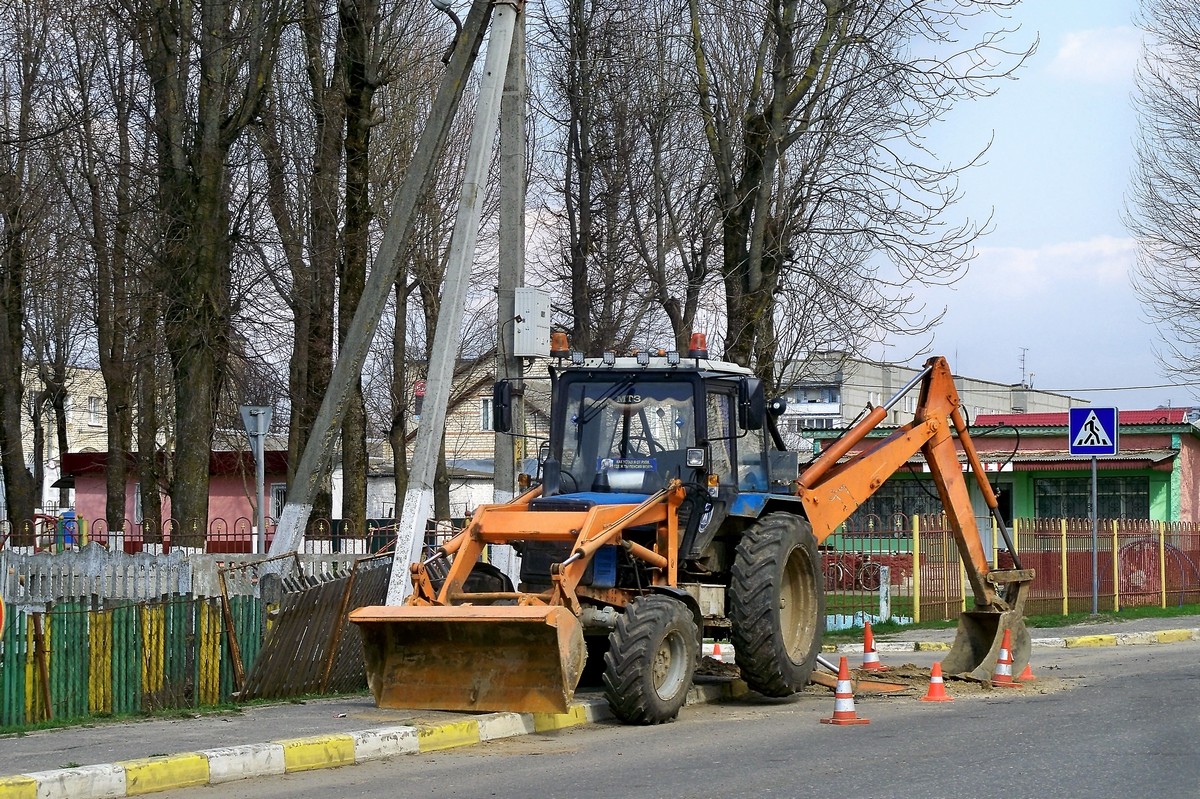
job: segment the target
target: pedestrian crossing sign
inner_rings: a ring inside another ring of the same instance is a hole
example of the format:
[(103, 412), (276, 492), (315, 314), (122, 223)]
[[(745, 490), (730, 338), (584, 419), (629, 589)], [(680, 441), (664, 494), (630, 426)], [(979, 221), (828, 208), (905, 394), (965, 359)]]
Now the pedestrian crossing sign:
[(1069, 409), (1069, 431), (1068, 436), (1069, 454), (1073, 456), (1106, 456), (1116, 455), (1118, 451), (1118, 409), (1111, 407), (1078, 407)]

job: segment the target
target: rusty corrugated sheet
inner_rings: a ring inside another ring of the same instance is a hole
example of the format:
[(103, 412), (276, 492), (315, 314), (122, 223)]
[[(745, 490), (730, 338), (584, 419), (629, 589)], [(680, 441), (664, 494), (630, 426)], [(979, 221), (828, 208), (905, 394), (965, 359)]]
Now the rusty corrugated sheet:
[(309, 579), (308, 584), (285, 593), (260, 652), (248, 672), (240, 698), (282, 698), (312, 694), (349, 692), (366, 689), (361, 640), (356, 626), (346, 621), (348, 612), (356, 607), (382, 604), (385, 599), (391, 561), (389, 557), (360, 561), (351, 573), (323, 580)]

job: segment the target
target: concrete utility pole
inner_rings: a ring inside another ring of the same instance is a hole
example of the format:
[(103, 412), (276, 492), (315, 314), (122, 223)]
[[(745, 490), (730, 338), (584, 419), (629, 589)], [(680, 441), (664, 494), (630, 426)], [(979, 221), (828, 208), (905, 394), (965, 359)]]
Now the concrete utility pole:
[[(525, 17), (520, 14), (514, 32), (500, 110), (500, 179), (497, 379), (519, 379), (522, 374), (522, 360), (514, 355), (515, 325), (515, 290), (524, 283), (526, 182), (526, 85), (524, 37)], [(515, 495), (516, 469), (515, 437), (511, 435), (495, 433), (493, 500), (497, 504), (511, 501)], [(515, 551), (508, 545), (492, 547), (492, 563), (517, 583), (519, 566)], [(518, 399), (513, 407), (513, 430), (523, 433), (523, 402)]]
[(487, 177), (498, 121), (501, 97), (519, 12), (513, 5), (499, 4), (494, 7), (494, 15), (457, 213), (428, 371), (424, 411), (417, 435), (409, 482), (398, 532), (386, 601), (390, 605), (400, 604), (411, 589), (408, 567), (411, 562), (421, 559), (426, 524), (433, 502), (433, 483), (439, 449), (444, 436), (444, 427), (465, 304), (466, 289), (469, 283)]
[[(269, 552), (273, 556), (299, 551), (304, 531), (323, 476), (330, 466), (338, 434), (348, 403), (352, 382), (361, 372), (370, 345), (400, 266), (399, 257), (410, 237), (417, 204), (430, 188), (467, 80), (475, 63), (493, 8), (491, 0), (474, 0), (462, 30), (404, 180), (394, 199), (391, 214), (357, 309), (330, 379), (330, 383), (300, 461)], [(283, 568), (278, 561), (266, 570)]]

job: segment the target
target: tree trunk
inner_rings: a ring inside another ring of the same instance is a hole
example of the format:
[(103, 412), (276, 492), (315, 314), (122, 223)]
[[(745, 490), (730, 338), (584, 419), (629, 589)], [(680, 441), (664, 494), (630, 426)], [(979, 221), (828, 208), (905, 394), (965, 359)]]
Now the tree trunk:
[[(339, 0), (339, 15), (345, 54), (346, 83), (345, 106), (346, 207), (343, 231), (339, 302), (339, 346), (344, 342), (364, 289), (369, 251), (369, 230), (372, 214), (369, 198), (370, 178), (370, 139), (375, 66), (370, 63), (370, 37), (376, 25), (377, 3), (372, 0)], [(366, 527), (366, 487), (369, 468), (367, 447), (366, 412), (360, 377), (353, 387), (342, 426), (343, 522), (353, 530), (364, 532)]]
[(14, 545), (31, 546), (33, 542), (32, 529), (25, 524), (31, 521), (37, 504), (34, 476), (26, 466), (22, 432), (22, 420), (25, 416), (24, 399), (23, 355), (25, 311), (24, 306), (25, 272), (22, 211), (19, 201), (10, 193), (17, 190), (15, 176), (0, 175), (13, 185), (0, 185), (3, 217), (3, 248), (0, 252), (0, 376), (0, 465), (3, 471), (7, 515), (14, 528)]
[(142, 536), (145, 543), (153, 545), (162, 544), (164, 522), (160, 486), (169, 488), (170, 479), (162, 475), (158, 449), (159, 415), (159, 372), (156, 367), (158, 351), (157, 319), (158, 302), (150, 293), (144, 301), (146, 313), (139, 322), (136, 332), (135, 349), (138, 354), (134, 376), (138, 401), (137, 431), (137, 478), (140, 485), (140, 507), (142, 522)]
[[(211, 455), (216, 413), (227, 364), (231, 331), (229, 324), (230, 251), (229, 247), (228, 178), (221, 152), (210, 149), (194, 160), (197, 181), (193, 191), (189, 191), (192, 174), (172, 174), (165, 183), (176, 191), (174, 202), (169, 201), (168, 214), (177, 235), (167, 241), (168, 263), (175, 265), (164, 278), (166, 291), (164, 333), (171, 362), (175, 393), (175, 444), (172, 492), (172, 514), (179, 526), (173, 545), (202, 549), (207, 534)], [(183, 244), (177, 249), (171, 243)]]

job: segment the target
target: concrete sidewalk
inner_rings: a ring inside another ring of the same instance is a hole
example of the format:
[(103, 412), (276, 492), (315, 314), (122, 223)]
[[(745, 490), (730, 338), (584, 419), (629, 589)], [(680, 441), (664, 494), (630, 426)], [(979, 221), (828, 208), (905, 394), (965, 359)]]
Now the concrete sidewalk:
[[(1047, 648), (1071, 648), (1089, 646), (1110, 646), (1167, 643), (1186, 640), (1200, 640), (1200, 616), (1180, 616), (1167, 619), (1153, 618), (1113, 621), (1081, 622), (1070, 626), (1029, 628), (1032, 646)], [(956, 630), (952, 628), (912, 630), (876, 636), (877, 649), (884, 643), (889, 651), (903, 651), (934, 650), (948, 648), (954, 641)], [(860, 644), (838, 646), (839, 651), (862, 651)]]
[[(0, 799), (107, 799), (355, 763), (398, 755), (428, 752), (518, 735), (556, 730), (612, 718), (606, 702), (595, 693), (583, 693), (567, 714), (473, 714), (379, 709), (367, 696), (252, 706), (228, 714), (196, 715), (181, 711), (176, 718), (94, 724), (0, 737), (0, 776), (0, 795)], [(1034, 647), (1150, 645), (1200, 639), (1200, 616), (1030, 629)], [(949, 649), (955, 630), (917, 630), (877, 637), (877, 648), (887, 651), (919, 651)], [(741, 681), (698, 678), (688, 704), (717, 701), (745, 694)], [(844, 652), (862, 651), (861, 644), (845, 644), (835, 649)], [(723, 648), (723, 657), (732, 660), (732, 648)]]

